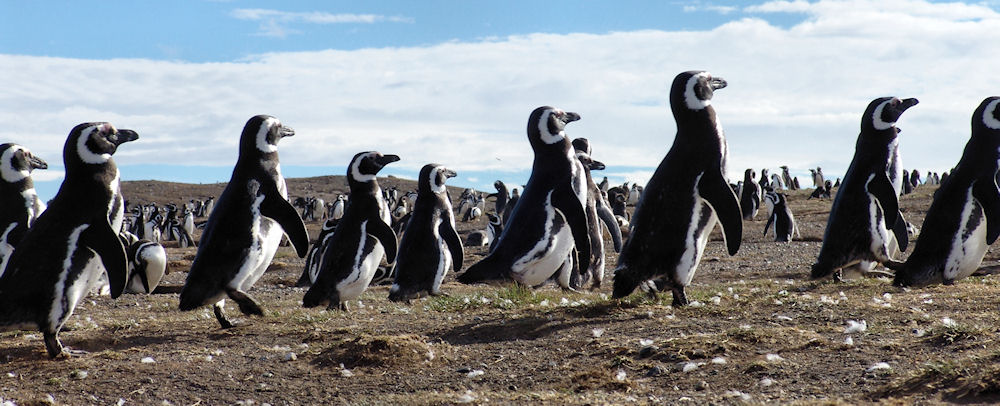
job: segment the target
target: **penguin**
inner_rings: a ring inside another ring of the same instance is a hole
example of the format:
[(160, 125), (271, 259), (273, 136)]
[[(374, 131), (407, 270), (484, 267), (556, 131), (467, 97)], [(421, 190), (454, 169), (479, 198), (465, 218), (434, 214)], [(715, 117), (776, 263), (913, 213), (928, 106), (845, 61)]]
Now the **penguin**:
[(1000, 235), (1000, 195), (996, 180), (1000, 155), (1000, 97), (993, 96), (983, 100), (972, 115), (971, 124), (971, 136), (957, 165), (935, 194), (931, 205), (926, 214), (921, 233), (913, 251), (896, 274), (893, 284), (897, 286), (924, 286), (937, 283), (949, 284), (969, 276), (978, 269), (988, 248)]
[(811, 278), (816, 279), (833, 275), (835, 280), (841, 280), (843, 268), (855, 265), (865, 261), (882, 263), (890, 269), (897, 269), (901, 263), (891, 258), (889, 230), (894, 234), (900, 249), (905, 250), (908, 239), (905, 227), (894, 227), (901, 218), (898, 206), (898, 194), (891, 183), (887, 171), (897, 136), (895, 124), (904, 112), (918, 103), (917, 99), (901, 99), (893, 97), (881, 97), (870, 102), (862, 118), (861, 130), (856, 143), (856, 152), (835, 197), (828, 219), (820, 252), (811, 270)]
[(495, 213), (503, 213), (510, 197), (507, 186), (501, 180), (496, 180), (494, 183), (494, 187), (496, 188), (497, 192), (489, 195), (488, 197), (495, 197)]
[(46, 209), (33, 223), (8, 260), (6, 270), (0, 280), (0, 326), (7, 328), (38, 328), (43, 334), (48, 355), (53, 358), (81, 354), (62, 346), (58, 334), (80, 301), (105, 272), (110, 282), (110, 294), (115, 299), (125, 290), (127, 279), (127, 263), (125, 250), (118, 236), (125, 210), (120, 188), (120, 174), (112, 156), (121, 144), (138, 139), (138, 134), (132, 130), (118, 129), (106, 122), (81, 123), (70, 131), (63, 150), (65, 178), (59, 190)]
[(782, 170), (781, 178), (786, 190), (797, 190), (797, 187), (795, 185), (795, 180), (791, 177), (788, 166), (779, 166)]
[(519, 191), (518, 187), (511, 190), (511, 196), (506, 205), (503, 212), (498, 214), (502, 216), (503, 222), (505, 226), (510, 218), (514, 208), (516, 204), (520, 197)]
[(902, 190), (903, 195), (909, 194), (913, 192), (913, 187), (909, 180), (910, 178), (909, 172), (903, 169), (901, 177), (902, 183), (901, 182)]
[(217, 320), (223, 329), (233, 327), (224, 312), (225, 297), (238, 303), (240, 311), (247, 315), (264, 315), (261, 307), (247, 292), (270, 265), (284, 234), (287, 234), (299, 257), (306, 256), (309, 241), (305, 226), (297, 211), (287, 200), (287, 187), (280, 168), (277, 143), (281, 140), (295, 134), (293, 129), (282, 124), (279, 119), (266, 115), (257, 115), (247, 121), (240, 136), (239, 155), (230, 180), (218, 199), (208, 219), (195, 257), (180, 295), (179, 309), (186, 312), (211, 303)]
[[(589, 269), (591, 260), (591, 246), (585, 209), (588, 189), (583, 167), (565, 133), (565, 125), (580, 119), (578, 114), (547, 106), (537, 108), (530, 114), (527, 125), (527, 135), (534, 154), (533, 166), (528, 182), (492, 252), (457, 277), (458, 281), (467, 284), (511, 279), (523, 285), (538, 286), (558, 273), (560, 286), (568, 290), (572, 272), (565, 269), (568, 262), (572, 268), (582, 270)], [(567, 261), (575, 247), (574, 261)]]
[(586, 211), (591, 248), (591, 259), (590, 266), (586, 273), (593, 279), (592, 290), (599, 289), (603, 282), (605, 271), (604, 236), (603, 228), (606, 227), (612, 239), (613, 248), (616, 253), (620, 252), (622, 244), (621, 230), (613, 213), (610, 208), (610, 204), (606, 201), (598, 186), (594, 181), (591, 172), (593, 170), (604, 170), (605, 166), (602, 162), (594, 161), (591, 155), (592, 151), (588, 138), (577, 138), (571, 141), (577, 156), (584, 168), (584, 173), (588, 187), (586, 205)]
[[(771, 208), (771, 213), (764, 228), (763, 235), (766, 235), (772, 224), (774, 224), (775, 242), (788, 242), (792, 241), (793, 233), (798, 234), (798, 229), (794, 217), (790, 208), (787, 204), (786, 195), (774, 192), (770, 192), (764, 197), (769, 201)], [(798, 235), (799, 239), (802, 236)]]
[(455, 220), (450, 199), (445, 184), (446, 180), (456, 176), (456, 172), (438, 164), (427, 164), (421, 169), (418, 179), (418, 196), (404, 234), (399, 245), (395, 269), (396, 275), (388, 297), (392, 301), (405, 301), (425, 295), (437, 296), (442, 294), (440, 290), (441, 284), (451, 267), (458, 273), (463, 265), (464, 253), (460, 239), (455, 227)]
[(301, 275), (295, 286), (298, 287), (310, 287), (318, 274), (323, 248), (327, 242), (333, 235), (339, 221), (339, 217), (335, 219), (330, 217), (323, 225), (315, 242), (311, 245), (306, 257), (306, 261)]
[(766, 168), (761, 169), (760, 179), (758, 182), (760, 193), (764, 193), (765, 189), (772, 188), (769, 178), (769, 170)]
[(347, 197), (341, 193), (333, 204), (329, 218), (333, 220), (338, 220), (343, 217), (344, 212), (347, 200)]
[(821, 182), (817, 182), (817, 174), (815, 169), (809, 168), (810, 173), (810, 177), (813, 183), (813, 187), (815, 188), (823, 185), (822, 184)]
[(728, 148), (724, 133), (711, 103), (714, 91), (726, 87), (727, 82), (704, 71), (689, 71), (678, 74), (673, 81), (670, 92), (670, 106), (677, 125), (677, 131), (673, 145), (652, 176), (631, 220), (631, 231), (619, 256), (614, 278), (613, 298), (621, 298), (631, 294), (637, 286), (654, 278), (659, 278), (659, 286), (670, 287), (675, 307), (688, 304), (684, 289), (692, 280), (710, 233), (718, 222), (722, 227), (725, 244), (730, 255), (735, 255), (740, 247), (742, 235), (742, 215), (739, 201), (726, 180)]
[[(389, 264), (396, 261), (397, 249), (396, 235), (390, 227), (391, 214), (375, 175), (386, 165), (399, 160), (397, 155), (384, 155), (375, 151), (357, 153), (349, 164), (347, 175), (350, 192), (350, 201), (333, 234), (322, 248), (321, 263), (312, 285), (303, 297), (303, 307), (310, 308), (326, 304), (331, 309), (348, 310), (347, 302), (359, 298), (376, 276), (383, 254)], [(391, 267), (381, 271), (381, 278), (391, 278)]]
[(45, 161), (34, 155), (25, 147), (10, 142), (0, 145), (0, 210), (0, 259), (0, 276), (2, 276), (8, 259), (16, 246), (30, 227), (47, 207), (38, 197), (31, 176), (31, 172), (36, 169), (47, 169), (49, 165)]
[(742, 212), (742, 216), (743, 220), (752, 221), (757, 214), (760, 206), (761, 198), (759, 187), (754, 178), (757, 174), (751, 169), (745, 169), (743, 185), (740, 192), (740, 204)]
[(128, 262), (128, 281), (124, 293), (139, 294), (151, 294), (165, 275), (167, 266), (167, 256), (164, 247), (158, 243), (140, 239), (135, 235), (124, 230), (119, 236), (125, 248)]

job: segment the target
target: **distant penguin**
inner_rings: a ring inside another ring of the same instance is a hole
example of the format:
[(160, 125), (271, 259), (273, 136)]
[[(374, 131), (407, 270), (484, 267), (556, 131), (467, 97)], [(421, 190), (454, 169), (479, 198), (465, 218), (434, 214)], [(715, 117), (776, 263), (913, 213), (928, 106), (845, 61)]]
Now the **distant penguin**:
[(527, 122), (527, 135), (534, 153), (533, 167), (528, 182), (492, 252), (458, 276), (458, 282), (469, 283), (512, 279), (526, 286), (540, 285), (558, 272), (560, 276), (558, 283), (568, 289), (572, 273), (565, 270), (570, 253), (576, 248), (575, 263), (569, 267), (584, 270), (589, 269), (591, 257), (587, 218), (585, 210), (588, 190), (582, 167), (564, 130), (567, 124), (581, 119), (578, 114), (544, 106), (533, 110)]
[(995, 177), (998, 171), (1000, 140), (1000, 97), (989, 97), (982, 101), (973, 114), (971, 122), (972, 133), (961, 158), (948, 179), (937, 191), (923, 223), (921, 234), (912, 253), (895, 276), (894, 286), (923, 286), (936, 283), (950, 284), (957, 280), (967, 277), (978, 269), (988, 248), (1000, 235), (1000, 195)]
[(331, 210), (330, 219), (339, 220), (343, 216), (345, 209), (347, 201), (347, 197), (341, 194), (336, 199)]
[(503, 213), (510, 197), (507, 187), (502, 181), (498, 180), (494, 182), (494, 186), (498, 192), (488, 195), (495, 198), (495, 213)]
[(613, 298), (628, 296), (639, 285), (659, 277), (657, 287), (667, 287), (672, 290), (674, 306), (681, 306), (689, 303), (683, 289), (691, 283), (710, 233), (718, 222), (722, 227), (724, 241), (730, 255), (736, 254), (741, 243), (742, 231), (742, 217), (739, 202), (726, 179), (728, 148), (724, 134), (711, 101), (714, 91), (725, 87), (728, 83), (703, 71), (688, 71), (676, 76), (670, 89), (670, 105), (678, 128), (673, 145), (652, 176), (631, 220), (631, 232), (620, 254), (614, 278)]
[(84, 123), (72, 128), (63, 150), (65, 178), (58, 192), (44, 213), (33, 223), (9, 259), (6, 270), (0, 280), (0, 326), (7, 328), (37, 328), (43, 333), (48, 355), (54, 358), (76, 354), (61, 345), (57, 335), (80, 301), (105, 272), (110, 282), (110, 293), (115, 299), (125, 290), (127, 279), (127, 262), (124, 248), (118, 236), (124, 218), (124, 203), (120, 188), (120, 174), (112, 156), (121, 144), (138, 139), (137, 133), (131, 130), (117, 129), (109, 123)]
[(418, 177), (418, 197), (404, 235), (400, 241), (395, 269), (396, 273), (394, 282), (389, 292), (389, 300), (394, 301), (405, 301), (425, 295), (437, 296), (442, 294), (440, 288), (445, 276), (452, 267), (456, 273), (462, 268), (464, 253), (459, 236), (455, 228), (455, 221), (450, 200), (445, 183), (447, 179), (456, 176), (456, 172), (437, 164), (427, 164), (421, 170)]
[(134, 234), (127, 232), (121, 232), (120, 237), (125, 248), (128, 262), (128, 281), (124, 293), (141, 294), (148, 294), (152, 293), (166, 273), (167, 263), (167, 255), (163, 246), (158, 243), (140, 239)]
[(836, 180), (836, 182), (834, 184), (834, 188), (839, 188), (841, 185), (841, 178), (838, 177)]
[(16, 144), (7, 143), (0, 145), (0, 198), (0, 254), (0, 277), (4, 272), (7, 261), (16, 246), (21, 240), (31, 225), (46, 208), (45, 204), (39, 199), (35, 190), (31, 176), (31, 172), (35, 169), (48, 169), (47, 162), (35, 156), (26, 148)]
[(609, 183), (607, 176), (606, 175), (598, 185), (599, 190), (603, 192), (603, 193), (607, 193), (608, 189), (610, 188)]
[(765, 198), (771, 201), (772, 209), (772, 213), (767, 222), (764, 229), (763, 235), (766, 235), (772, 224), (774, 225), (775, 242), (788, 242), (792, 241), (793, 235), (798, 232), (795, 220), (791, 210), (787, 204), (786, 195), (774, 192), (770, 192)]
[(751, 169), (745, 169), (743, 185), (740, 192), (740, 204), (743, 220), (749, 221), (754, 219), (758, 212), (761, 201), (761, 197), (759, 187), (755, 180), (755, 172)]
[(781, 175), (783, 184), (784, 184), (786, 189), (793, 190), (797, 190), (794, 179), (790, 176), (789, 168), (786, 166), (779, 166), (783, 170)]
[(903, 169), (901, 177), (902, 183), (901, 182), (902, 192), (903, 195), (909, 194), (913, 192), (913, 187), (909, 180), (910, 178), (909, 172)]
[(766, 168), (762, 168), (760, 176), (758, 183), (760, 193), (763, 194), (767, 188), (773, 188), (770, 182), (769, 175), (769, 170)]
[(504, 224), (506, 225), (511, 216), (511, 214), (516, 204), (520, 197), (518, 188), (514, 188), (511, 192), (511, 196), (506, 205), (503, 212), (497, 214), (501, 216)]
[(633, 206), (637, 204), (641, 196), (641, 193), (643, 189), (642, 186), (636, 185), (638, 184), (633, 184), (629, 192), (627, 203)]
[(224, 328), (233, 327), (224, 312), (225, 297), (238, 303), (241, 313), (248, 315), (264, 315), (261, 307), (247, 292), (262, 276), (270, 264), (284, 235), (287, 234), (300, 258), (306, 255), (309, 242), (305, 226), (295, 208), (288, 202), (286, 184), (280, 169), (277, 143), (282, 139), (295, 134), (294, 130), (282, 124), (277, 118), (265, 115), (257, 115), (248, 120), (241, 134), (238, 159), (229, 182), (219, 197), (204, 229), (200, 244), (180, 296), (179, 310), (187, 311), (211, 304), (218, 322)]
[(604, 244), (604, 226), (608, 229), (615, 252), (620, 252), (622, 244), (622, 238), (620, 229), (614, 215), (599, 188), (592, 178), (591, 170), (604, 170), (606, 165), (593, 159), (591, 155), (592, 151), (589, 141), (585, 138), (575, 138), (572, 143), (577, 156), (584, 168), (584, 173), (588, 187), (586, 206), (586, 210), (591, 247), (591, 265), (587, 272), (592, 280), (592, 288), (597, 289), (601, 287), (605, 273)]
[(921, 177), (920, 173), (917, 169), (913, 169), (910, 174), (910, 182), (914, 189), (916, 189), (921, 183)]
[(893, 227), (901, 217), (898, 206), (898, 196), (886, 172), (897, 135), (895, 124), (903, 112), (919, 102), (915, 99), (900, 99), (893, 97), (884, 97), (873, 100), (868, 106), (862, 118), (861, 131), (857, 140), (855, 154), (834, 200), (825, 231), (822, 246), (816, 262), (812, 267), (811, 277), (815, 279), (834, 275), (835, 281), (841, 278), (841, 269), (865, 261), (878, 261), (893, 270), (902, 264), (890, 257), (890, 230), (894, 233), (901, 249), (905, 249), (908, 239), (905, 228)]
[(810, 177), (813, 183), (813, 188), (817, 187), (822, 186), (822, 182), (817, 182), (817, 174), (815, 169), (809, 168), (810, 173)]
[(771, 177), (771, 188), (775, 190), (775, 191), (780, 190), (787, 190), (787, 188), (783, 183), (780, 175), (778, 174), (772, 174)]
[(792, 177), (792, 185), (793, 185), (791, 189), (793, 190), (797, 190), (801, 189), (800, 183), (799, 182), (798, 177)]
[(816, 173), (814, 177), (815, 178), (814, 180), (817, 186), (822, 186), (824, 185), (826, 180), (823, 174), (821, 166), (816, 168)]
[[(347, 301), (358, 299), (375, 277), (384, 254), (390, 265), (397, 259), (397, 238), (390, 226), (391, 215), (376, 178), (377, 173), (386, 165), (399, 160), (397, 155), (384, 155), (375, 151), (356, 153), (347, 169), (347, 177), (350, 190), (350, 201), (332, 236), (324, 245), (318, 274), (303, 299), (303, 305), (308, 308), (325, 305), (330, 309), (348, 310)], [(388, 277), (391, 273), (391, 267), (382, 273)]]

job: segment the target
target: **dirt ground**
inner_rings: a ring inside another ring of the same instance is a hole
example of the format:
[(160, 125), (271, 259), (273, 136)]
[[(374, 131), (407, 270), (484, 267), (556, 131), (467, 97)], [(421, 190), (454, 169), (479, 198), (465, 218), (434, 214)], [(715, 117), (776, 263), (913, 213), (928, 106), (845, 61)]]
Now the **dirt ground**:
[[(283, 247), (269, 270), (250, 293), (265, 307), (264, 317), (243, 317), (230, 300), (228, 313), (242, 325), (222, 331), (209, 308), (180, 313), (176, 295), (84, 298), (61, 335), (64, 345), (90, 353), (65, 360), (49, 360), (38, 331), (0, 332), (0, 399), (21, 404), (293, 405), (298, 404), (703, 404), (762, 403), (849, 404), (886, 402), (895, 404), (994, 403), (1000, 400), (1000, 322), (1000, 278), (994, 275), (975, 276), (952, 285), (909, 290), (892, 287), (888, 279), (864, 278), (841, 283), (808, 280), (809, 267), (818, 254), (831, 200), (807, 200), (808, 190), (790, 193), (789, 202), (800, 224), (802, 239), (791, 243), (775, 243), (772, 236), (762, 237), (763, 214), (745, 224), (743, 244), (737, 256), (726, 256), (720, 240), (710, 242), (688, 294), (693, 304), (672, 309), (668, 293), (655, 300), (639, 292), (623, 301), (609, 301), (611, 275), (600, 291), (575, 293), (548, 286), (533, 290), (516, 286), (463, 286), (450, 273), (443, 288), (449, 296), (418, 299), (408, 305), (389, 302), (387, 286), (372, 287), (346, 312), (301, 308), (302, 289), (292, 287), (305, 262)], [(217, 195), (223, 185), (186, 185), (139, 181), (122, 184), (131, 202), (177, 202)], [(346, 188), (342, 176), (288, 180), (290, 196), (319, 195), (329, 201)], [(182, 284), (196, 248), (178, 249), (167, 244), (171, 267), (164, 284)], [(906, 219), (919, 226), (934, 188), (923, 187), (900, 200)], [(415, 188), (411, 181), (380, 178), (383, 187)], [(483, 248), (467, 248), (464, 265), (469, 266), (484, 254)], [(485, 225), (481, 220), (459, 224), (462, 236)], [(983, 266), (997, 265), (996, 248), (989, 250)], [(617, 258), (608, 250), (609, 269)], [(320, 224), (308, 223), (314, 237)]]

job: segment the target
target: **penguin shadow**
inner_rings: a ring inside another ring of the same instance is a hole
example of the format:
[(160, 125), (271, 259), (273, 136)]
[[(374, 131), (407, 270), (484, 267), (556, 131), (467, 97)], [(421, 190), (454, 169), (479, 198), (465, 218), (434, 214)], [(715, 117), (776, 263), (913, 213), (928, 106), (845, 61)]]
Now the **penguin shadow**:
[[(76, 338), (71, 335), (61, 335), (60, 339), (65, 346), (74, 350), (81, 350), (87, 353), (73, 358), (83, 358), (92, 357), (96, 354), (106, 351), (118, 352), (136, 348), (150, 347), (162, 344), (172, 344), (178, 342), (179, 334), (170, 333), (156, 336), (132, 336), (128, 337), (116, 336), (112, 337), (108, 336), (86, 338), (84, 337)], [(48, 355), (41, 337), (36, 340), (27, 340), (20, 344), (13, 347), (0, 347), (0, 353), (5, 354), (0, 360), (0, 365), (16, 360), (21, 361), (35, 359), (61, 361), (67, 358), (60, 358), (52, 359)]]
[(576, 319), (569, 317), (530, 315), (512, 319), (501, 317), (496, 317), (488, 320), (476, 321), (436, 333), (436, 337), (452, 345), (485, 344), (510, 341), (542, 339), (563, 330), (592, 325), (607, 325), (606, 319), (596, 317), (589, 319)]

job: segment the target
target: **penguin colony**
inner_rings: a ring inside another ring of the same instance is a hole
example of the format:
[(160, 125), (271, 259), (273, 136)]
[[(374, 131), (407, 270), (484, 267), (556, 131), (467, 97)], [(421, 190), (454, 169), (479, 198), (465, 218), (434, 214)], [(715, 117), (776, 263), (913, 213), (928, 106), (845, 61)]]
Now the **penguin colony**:
[[(426, 164), (420, 171), (417, 191), (382, 190), (377, 181), (379, 170), (401, 158), (372, 151), (357, 153), (345, 169), (350, 192), (330, 202), (307, 196), (290, 201), (279, 163), (278, 142), (296, 132), (273, 116), (255, 115), (244, 126), (232, 178), (220, 196), (178, 205), (137, 205), (125, 216), (127, 203), (120, 189), (120, 174), (112, 156), (122, 144), (140, 139), (138, 133), (101, 122), (79, 124), (70, 131), (62, 153), (67, 175), (55, 198), (46, 204), (38, 199), (30, 174), (49, 165), (22, 145), (0, 144), (0, 329), (36, 329), (43, 333), (46, 350), (53, 359), (81, 353), (61, 345), (58, 335), (84, 295), (102, 289), (115, 298), (123, 294), (179, 293), (179, 310), (211, 306), (222, 328), (235, 326), (225, 314), (225, 299), (232, 299), (244, 315), (263, 315), (263, 308), (248, 292), (263, 275), (285, 237), (306, 264), (297, 285), (308, 287), (301, 304), (344, 310), (372, 284), (390, 283), (389, 300), (406, 302), (425, 295), (442, 295), (441, 283), (450, 271), (463, 283), (512, 282), (532, 287), (554, 282), (565, 289), (600, 288), (606, 276), (605, 232), (619, 256), (612, 272), (614, 298), (623, 298), (639, 288), (653, 295), (669, 289), (675, 307), (688, 304), (685, 289), (693, 279), (710, 234), (718, 223), (728, 254), (738, 254), (744, 221), (754, 220), (765, 206), (765, 236), (770, 229), (778, 243), (801, 237), (783, 192), (802, 187), (785, 165), (778, 174), (746, 168), (742, 182), (727, 183), (728, 143), (712, 99), (728, 82), (705, 71), (687, 71), (674, 77), (668, 100), (678, 129), (673, 144), (647, 184), (610, 186), (606, 178), (596, 183), (591, 172), (606, 167), (595, 158), (588, 139), (568, 137), (566, 127), (582, 115), (543, 105), (530, 113), (526, 133), (535, 157), (530, 178), (520, 191), (497, 181), (492, 195), (466, 189), (455, 208), (445, 183), (458, 173), (440, 164)], [(938, 174), (904, 170), (899, 155), (899, 118), (919, 101), (884, 96), (873, 100), (863, 114), (854, 157), (843, 179), (828, 181), (819, 167), (810, 170), (814, 191), (809, 198), (833, 199), (820, 253), (811, 269), (811, 277), (841, 279), (846, 271), (870, 272), (879, 263), (895, 272), (894, 286), (949, 284), (970, 275), (979, 267), (988, 246), (1000, 238), (1000, 97), (989, 97), (973, 112), (971, 136), (960, 161), (950, 173)], [(921, 184), (940, 185), (924, 221), (923, 234), (904, 263), (895, 258), (908, 248), (913, 227), (901, 216), (898, 198)], [(163, 240), (198, 248), (183, 288), (171, 291), (157, 286), (168, 270)], [(466, 221), (487, 215), (488, 228), (470, 234), (464, 246), (489, 247), (487, 256), (463, 271), (464, 249), (456, 229), (456, 217)], [(318, 238), (311, 241), (302, 220), (324, 222)], [(204, 228), (199, 242), (194, 240), (195, 228)], [(485, 207), (489, 197), (496, 201), (492, 212)]]

